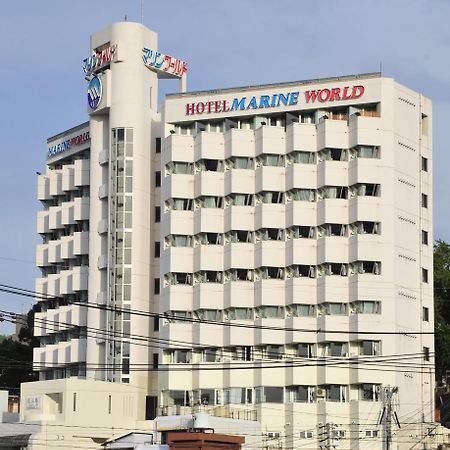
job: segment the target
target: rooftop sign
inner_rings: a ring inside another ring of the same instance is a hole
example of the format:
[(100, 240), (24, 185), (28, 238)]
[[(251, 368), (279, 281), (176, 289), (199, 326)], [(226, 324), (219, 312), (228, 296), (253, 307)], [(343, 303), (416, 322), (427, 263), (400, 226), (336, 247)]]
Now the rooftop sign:
[(109, 46), (100, 51), (94, 51), (92, 56), (88, 57), (83, 60), (83, 70), (86, 75), (89, 75), (103, 68), (112, 62), (117, 51), (117, 45), (109, 45)]
[(168, 55), (163, 54), (155, 50), (147, 48), (143, 48), (143, 60), (145, 65), (150, 69), (155, 70), (159, 72), (164, 75), (171, 77), (181, 78), (187, 71), (187, 62), (181, 60)]
[(65, 139), (57, 144), (51, 145), (53, 146), (48, 147), (47, 154), (47, 158), (50, 158), (59, 154), (67, 151), (74, 147), (82, 144), (90, 140), (90, 135), (89, 131), (87, 131), (82, 133)]
[[(222, 99), (211, 101), (203, 101), (186, 103), (185, 112), (186, 116), (204, 114), (252, 110), (276, 108), (284, 106), (288, 107), (297, 105), (301, 100), (300, 91), (293, 91), (295, 92), (273, 93), (266, 95), (236, 97), (232, 99)], [(304, 104), (325, 103), (357, 99), (363, 96), (365, 89), (362, 85), (349, 86), (308, 90), (304, 92)]]

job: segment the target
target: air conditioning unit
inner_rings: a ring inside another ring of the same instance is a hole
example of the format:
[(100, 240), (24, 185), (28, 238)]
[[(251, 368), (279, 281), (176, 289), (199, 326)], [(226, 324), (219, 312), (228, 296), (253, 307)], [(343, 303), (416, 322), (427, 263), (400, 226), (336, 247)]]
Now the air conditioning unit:
[(326, 390), (323, 388), (317, 388), (316, 393), (316, 397), (319, 398), (324, 398), (326, 394)]
[(267, 438), (270, 439), (279, 439), (280, 437), (280, 433), (278, 432), (267, 432)]

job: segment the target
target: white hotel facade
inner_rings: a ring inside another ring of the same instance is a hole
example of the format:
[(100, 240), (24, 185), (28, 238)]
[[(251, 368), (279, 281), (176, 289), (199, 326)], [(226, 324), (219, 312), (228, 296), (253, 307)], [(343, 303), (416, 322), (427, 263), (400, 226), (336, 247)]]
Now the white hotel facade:
[[(186, 68), (180, 60), (157, 53), (157, 35), (138, 23), (117, 23), (91, 36), (91, 50), (99, 56), (84, 62), (89, 91), (88, 122), (49, 139), (46, 172), (38, 176), (38, 197), (44, 206), (38, 214), (37, 230), (44, 240), (37, 248), (37, 263), (43, 274), (36, 282), (38, 308), (34, 327), (41, 343), (33, 357), (41, 381), (22, 386), (22, 419), (58, 425), (92, 423), (132, 427), (158, 415), (186, 414), (204, 410), (213, 415), (261, 421), (267, 447), (381, 448), (384, 435), (382, 414), (389, 388), (397, 388), (391, 404), (405, 431), (395, 430), (394, 441), (403, 449), (420, 441), (433, 418), (434, 398), (432, 171), (431, 100), (378, 73), (307, 81), (185, 93)], [(157, 111), (158, 83), (165, 77), (180, 77), (180, 93), (166, 96), (162, 112)]]

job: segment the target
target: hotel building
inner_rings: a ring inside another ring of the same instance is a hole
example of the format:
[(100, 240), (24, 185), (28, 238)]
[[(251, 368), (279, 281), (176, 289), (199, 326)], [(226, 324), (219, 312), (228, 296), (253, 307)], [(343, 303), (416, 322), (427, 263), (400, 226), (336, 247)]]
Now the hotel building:
[[(91, 36), (91, 56), (83, 62), (87, 81), (89, 121), (49, 139), (46, 171), (38, 177), (38, 197), (44, 206), (38, 214), (37, 230), (44, 240), (37, 248), (37, 263), (43, 274), (36, 282), (37, 304), (35, 331), (41, 342), (33, 357), (41, 381), (22, 385), (22, 420), (59, 423), (98, 419), (102, 423), (134, 424), (159, 415), (176, 415), (204, 411), (212, 415), (259, 421), (263, 425), (265, 448), (380, 448), (390, 428), (400, 449), (421, 441), (434, 411), (432, 164), (431, 100), (378, 73), (186, 93), (186, 63), (157, 51), (157, 35), (139, 23), (117, 23)], [(165, 78), (179, 78), (180, 92), (166, 96), (162, 110), (157, 111), (158, 85)], [(395, 427), (398, 417), (406, 436)], [(91, 393), (96, 403), (88, 407)]]

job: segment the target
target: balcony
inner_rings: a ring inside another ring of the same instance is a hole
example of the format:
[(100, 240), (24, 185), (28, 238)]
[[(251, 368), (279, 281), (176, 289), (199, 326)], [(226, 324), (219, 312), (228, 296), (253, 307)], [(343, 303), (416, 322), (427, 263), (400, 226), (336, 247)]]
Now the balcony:
[(99, 154), (99, 156), (98, 161), (100, 165), (105, 165), (109, 163), (109, 149), (103, 149)]
[(59, 241), (50, 241), (48, 245), (48, 256), (49, 262), (53, 264), (60, 263), (62, 262), (61, 253), (61, 241), (57, 240)]
[(284, 127), (266, 126), (261, 126), (255, 131), (256, 141), (256, 154), (266, 153), (277, 154), (284, 154), (286, 147), (286, 136)]
[(62, 175), (61, 171), (54, 170), (50, 172), (49, 171), (48, 177), (50, 182), (49, 191), (50, 195), (52, 196), (56, 196), (61, 195), (64, 193), (62, 189)]
[(44, 267), (49, 265), (48, 255), (49, 251), (48, 248), (48, 244), (38, 244), (36, 248), (36, 265), (39, 267)]
[(86, 339), (72, 339), (70, 342), (70, 360), (72, 363), (76, 363), (85, 362), (86, 360)]
[(52, 231), (53, 230), (64, 228), (64, 226), (62, 223), (62, 210), (61, 206), (54, 206), (49, 208), (49, 227)]
[(97, 230), (98, 234), (102, 235), (107, 233), (109, 228), (108, 219), (106, 218), (102, 218), (98, 223)]
[(50, 183), (49, 178), (44, 175), (38, 175), (37, 196), (38, 200), (43, 201), (51, 199), (50, 190)]
[(109, 187), (108, 183), (105, 183), (101, 185), (98, 190), (98, 198), (102, 200), (108, 198), (109, 188)]
[(90, 170), (90, 163), (89, 159), (78, 159), (74, 161), (74, 182), (75, 186), (89, 186)]
[(293, 123), (287, 127), (286, 132), (287, 146), (288, 152), (294, 150), (315, 151), (317, 148), (317, 141), (316, 128), (315, 124), (299, 123)]
[(74, 213), (74, 203), (72, 202), (63, 202), (61, 205), (62, 210), (62, 214), (61, 219), (63, 225), (68, 225), (75, 224)]
[(69, 165), (64, 165), (62, 169), (62, 190), (66, 192), (71, 191), (75, 189), (74, 178), (74, 170), (73, 166)]
[(50, 230), (49, 225), (49, 212), (50, 211), (47, 210), (43, 211), (38, 211), (37, 216), (37, 232), (38, 234), (42, 234), (49, 233)]
[(89, 198), (87, 197), (79, 197), (74, 199), (74, 220), (76, 221), (89, 220)]
[(97, 268), (100, 270), (106, 270), (108, 266), (108, 255), (104, 254), (103, 254), (99, 256), (97, 262)]
[(72, 269), (73, 273), (73, 277), (72, 286), (74, 291), (83, 291), (88, 289), (88, 277), (89, 267), (87, 266), (79, 266), (81, 267), (76, 267)]
[(89, 250), (89, 234), (88, 230), (83, 232), (75, 232), (73, 236), (73, 249), (74, 255), (87, 255)]
[(382, 145), (382, 130), (381, 119), (376, 111), (372, 116), (361, 114), (358, 115), (354, 114), (349, 117), (349, 148), (353, 147), (357, 145)]
[(319, 123), (317, 127), (318, 149), (328, 148), (348, 148), (349, 142), (349, 130), (346, 118), (348, 117), (344, 116), (346, 120), (340, 120), (322, 119)]
[(225, 133), (225, 157), (228, 158), (234, 155), (253, 157), (255, 156), (255, 139), (253, 130), (247, 130), (234, 128), (229, 130)]

